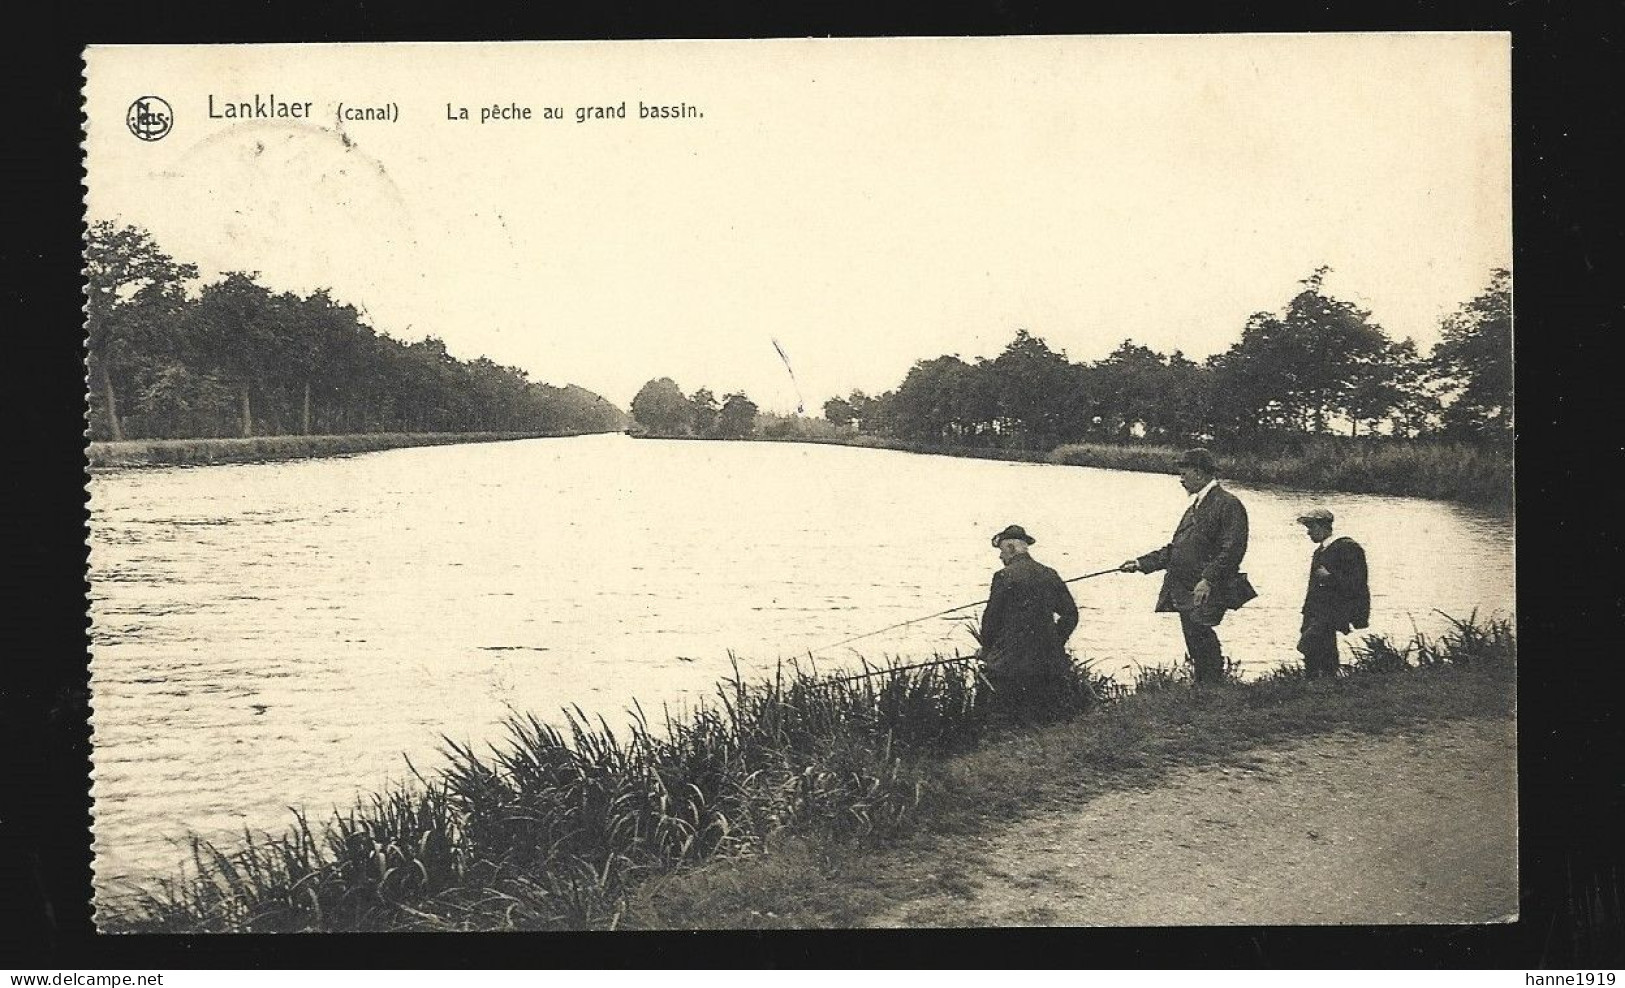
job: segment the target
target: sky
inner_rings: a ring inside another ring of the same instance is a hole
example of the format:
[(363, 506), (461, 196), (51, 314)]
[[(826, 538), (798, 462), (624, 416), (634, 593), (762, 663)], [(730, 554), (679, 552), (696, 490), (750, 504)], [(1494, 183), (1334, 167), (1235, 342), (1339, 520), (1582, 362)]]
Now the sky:
[[(1233, 344), (1251, 312), (1281, 309), (1315, 267), (1330, 265), (1327, 291), (1363, 306), (1391, 335), (1433, 344), (1440, 319), (1483, 290), (1494, 267), (1511, 267), (1510, 44), (1507, 34), (1297, 35), (278, 46), (96, 47), (87, 51), (87, 217), (143, 226), (165, 249), (211, 278), (227, 270), (257, 271), (266, 286), (303, 293), (322, 287), (362, 310), (374, 327), (406, 341), (436, 334), (462, 359), (485, 355), (551, 384), (578, 383), (624, 406), (647, 379), (670, 376), (685, 390), (744, 391), (768, 411), (817, 410), (827, 396), (895, 388), (915, 361), (948, 353), (991, 358), (1023, 327), (1075, 360), (1101, 359), (1125, 339), (1200, 360)], [(158, 95), (173, 107), (173, 128), (159, 141), (138, 140), (125, 125), (132, 101)], [(306, 118), (227, 119), (224, 105), (274, 100), (311, 105)], [(639, 103), (698, 107), (700, 117), (640, 121)], [(395, 121), (344, 121), (339, 108), (394, 104)], [(531, 107), (532, 120), (477, 120), (491, 105)], [(577, 121), (577, 108), (623, 104), (628, 117)], [(793, 365), (794, 382), (772, 345), (777, 339)]]

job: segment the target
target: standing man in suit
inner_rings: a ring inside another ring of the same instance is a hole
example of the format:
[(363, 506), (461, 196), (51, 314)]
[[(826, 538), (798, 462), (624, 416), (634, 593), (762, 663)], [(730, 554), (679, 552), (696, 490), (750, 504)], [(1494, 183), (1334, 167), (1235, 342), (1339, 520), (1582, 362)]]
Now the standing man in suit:
[(1033, 559), (1028, 550), (1036, 540), (1019, 525), (1011, 525), (992, 538), (1003, 566), (994, 574), (979, 636), (983, 648), (985, 676), (995, 691), (1000, 705), (1021, 716), (1047, 705), (1063, 684), (1069, 663), (1064, 644), (1078, 623), (1078, 611), (1070, 590), (1055, 570)]
[(1326, 508), (1313, 508), (1296, 519), (1305, 527), (1308, 538), (1317, 544), (1311, 560), (1298, 651), (1303, 654), (1306, 674), (1312, 678), (1337, 676), (1339, 667), (1337, 634), (1369, 626), (1370, 600), (1367, 562), (1363, 548), (1350, 537), (1332, 537), (1334, 515)]
[(1248, 544), (1248, 516), (1239, 498), (1217, 485), (1215, 460), (1207, 449), (1198, 448), (1185, 451), (1178, 461), (1180, 483), (1192, 497), (1168, 545), (1120, 565), (1121, 572), (1165, 572), (1155, 611), (1177, 612), (1197, 683), (1217, 683), (1223, 679), (1224, 663), (1221, 644), (1215, 630), (1227, 610), (1237, 608), (1257, 595), (1239, 569)]

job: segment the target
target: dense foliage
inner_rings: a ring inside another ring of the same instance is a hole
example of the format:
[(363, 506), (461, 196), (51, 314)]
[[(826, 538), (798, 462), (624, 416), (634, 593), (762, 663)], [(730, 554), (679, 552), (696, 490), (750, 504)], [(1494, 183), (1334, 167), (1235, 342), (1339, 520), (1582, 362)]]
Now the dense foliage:
[(1102, 361), (1075, 364), (1023, 329), (997, 357), (972, 363), (950, 354), (917, 362), (897, 389), (873, 398), (859, 391), (824, 402), (824, 418), (841, 427), (894, 438), (964, 446), (1049, 450), (1061, 444), (1139, 438), (1172, 443), (1214, 440), (1254, 449), (1277, 440), (1292, 444), (1305, 437), (1333, 433), (1460, 439), (1503, 445), (1513, 438), (1510, 273), (1497, 269), (1484, 293), (1444, 320), (1441, 342), (1425, 356), (1411, 339), (1395, 341), (1363, 309), (1325, 293), (1325, 267), (1308, 276), (1283, 311), (1254, 313), (1233, 346), (1199, 364), (1177, 351), (1167, 356), (1127, 339)]
[(691, 396), (685, 396), (673, 379), (664, 377), (648, 381), (630, 403), (632, 415), (643, 434), (660, 437), (679, 437), (741, 439), (752, 436), (759, 411), (759, 407), (742, 392), (726, 394), (720, 405), (712, 391), (702, 387)]
[(212, 283), (198, 285), (198, 267), (172, 258), (142, 229), (100, 221), (90, 228), (86, 244), (87, 322), (93, 439), (113, 439), (395, 432), (599, 432), (624, 428), (624, 414), (600, 396), (571, 384), (559, 388), (528, 380), (526, 372), (482, 357), (468, 362), (452, 356), (438, 337), (405, 344), (369, 326), (355, 308), (319, 289), (308, 296), (271, 292), (250, 273), (233, 272)]

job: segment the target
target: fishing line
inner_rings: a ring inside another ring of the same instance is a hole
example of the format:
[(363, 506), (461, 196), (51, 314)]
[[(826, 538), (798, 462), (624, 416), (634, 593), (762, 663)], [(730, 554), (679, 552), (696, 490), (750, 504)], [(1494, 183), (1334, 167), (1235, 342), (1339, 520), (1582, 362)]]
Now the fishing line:
[[(951, 614), (988, 603), (987, 599), (959, 605), (928, 615), (897, 623), (807, 651), (809, 656), (889, 631)], [(1090, 579), (1120, 571), (1118, 567), (1107, 569), (1064, 580), (1068, 584)]]
[[(830, 679), (825, 682), (832, 685), (904, 671), (973, 661), (977, 656), (965, 656), (900, 666), (891, 666), (859, 674)], [(985, 682), (987, 681), (978, 673), (978, 678)]]

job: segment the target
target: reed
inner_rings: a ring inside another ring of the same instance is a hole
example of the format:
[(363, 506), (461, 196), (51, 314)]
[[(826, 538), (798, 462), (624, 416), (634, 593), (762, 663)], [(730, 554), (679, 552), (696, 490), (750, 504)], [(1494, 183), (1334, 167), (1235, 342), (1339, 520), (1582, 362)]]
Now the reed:
[[(876, 667), (864, 679), (829, 677), (790, 663), (763, 680), (748, 680), (736, 670), (709, 701), (680, 719), (666, 713), (655, 726), (639, 707), (621, 731), (572, 707), (557, 726), (518, 712), (508, 718), (506, 738), (484, 750), (445, 740), (445, 767), (361, 802), (315, 828), (301, 813), (281, 836), (248, 834), (230, 851), (194, 838), (191, 865), (175, 878), (99, 906), (98, 922), (105, 931), (172, 932), (603, 929), (619, 926), (630, 893), (649, 877), (678, 874), (712, 859), (760, 857), (778, 835), (808, 835), (843, 842), (885, 840), (924, 826), (953, 795), (940, 788), (947, 756), (983, 756), (983, 738), (1013, 730), (966, 662), (920, 668)], [(1183, 689), (1183, 670), (1140, 667), (1133, 692), (1079, 661), (1046, 713), (1063, 720), (1104, 705), (1117, 725), (1132, 724), (1139, 704), (1160, 718), (1179, 720), (1234, 693), (1250, 718), (1322, 686), (1287, 673), (1214, 691)], [(1385, 648), (1405, 657), (1404, 670), (1444, 666), (1509, 667), (1516, 649), (1510, 621), (1479, 622), (1474, 615), (1438, 637)], [(1375, 684), (1367, 669), (1357, 662), (1351, 675)]]
[[(150, 931), (280, 932), (322, 930), (592, 928), (615, 925), (616, 904), (633, 882), (723, 854), (752, 854), (771, 835), (790, 826), (849, 837), (893, 832), (907, 823), (917, 800), (920, 762), (977, 743), (990, 718), (966, 663), (907, 670), (881, 666), (865, 679), (835, 680), (792, 664), (765, 681), (750, 682), (736, 671), (711, 701), (680, 721), (667, 715), (657, 731), (639, 709), (629, 728), (619, 731), (572, 708), (558, 727), (518, 712), (507, 720), (507, 738), (486, 752), (446, 739), (447, 765), (437, 776), (368, 799), (315, 831), (302, 815), (283, 836), (245, 834), (240, 847), (228, 852), (195, 838), (189, 873), (101, 910), (104, 929)], [(1080, 708), (1092, 700), (1086, 688), (1068, 694)]]
[(1481, 620), (1475, 611), (1464, 619), (1442, 614), (1451, 627), (1435, 637), (1416, 630), (1410, 640), (1400, 643), (1385, 635), (1369, 634), (1354, 644), (1354, 662), (1347, 668), (1350, 674), (1387, 674), (1421, 668), (1478, 664), (1501, 668), (1510, 667), (1516, 660), (1516, 632), (1510, 619), (1495, 617)]

